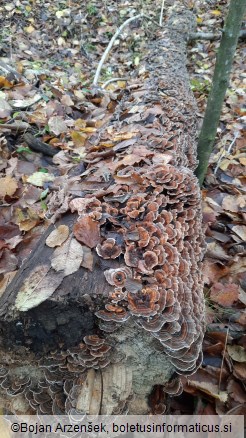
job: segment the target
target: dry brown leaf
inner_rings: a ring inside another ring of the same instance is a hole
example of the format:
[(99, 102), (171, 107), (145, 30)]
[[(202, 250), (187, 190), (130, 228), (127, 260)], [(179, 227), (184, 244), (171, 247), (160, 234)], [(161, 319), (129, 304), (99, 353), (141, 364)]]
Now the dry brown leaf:
[(236, 196), (230, 195), (226, 195), (228, 196), (225, 196), (222, 202), (222, 207), (226, 210), (236, 213), (239, 211), (239, 208), (244, 208), (246, 204), (246, 196), (244, 195)]
[(73, 106), (74, 104), (74, 103), (69, 95), (65, 94), (66, 95), (63, 95), (61, 99), (61, 103), (66, 106)]
[(232, 227), (232, 231), (238, 235), (243, 241), (246, 241), (246, 226), (244, 225), (235, 225)]
[(233, 374), (234, 374), (236, 378), (240, 379), (240, 380), (245, 382), (246, 380), (246, 362), (241, 363), (237, 362), (236, 361), (233, 365)]
[(15, 305), (16, 309), (20, 311), (26, 311), (37, 306), (41, 303), (48, 299), (55, 291), (62, 281), (64, 277), (63, 273), (59, 273), (50, 271), (50, 265), (42, 265), (36, 267), (30, 274), (28, 278), (24, 282), (18, 293), (16, 298)]
[(224, 391), (220, 391), (218, 385), (215, 384), (207, 381), (201, 382), (196, 381), (191, 378), (188, 378), (188, 385), (190, 385), (195, 388), (224, 403), (226, 402), (228, 398), (228, 394)]
[(210, 299), (220, 305), (224, 307), (229, 307), (233, 305), (233, 303), (237, 302), (239, 297), (239, 286), (235, 284), (231, 283), (224, 284), (220, 283), (215, 283), (212, 287), (210, 291)]
[(13, 83), (9, 82), (8, 79), (4, 78), (6, 77), (0, 76), (0, 88), (11, 88), (13, 87)]
[(207, 246), (207, 256), (215, 259), (224, 260), (230, 260), (231, 258), (231, 257), (227, 255), (226, 251), (224, 250), (222, 246), (215, 242), (209, 242)]
[(81, 132), (77, 131), (72, 131), (71, 134), (72, 139), (75, 146), (78, 147), (84, 146), (85, 142), (87, 138), (87, 135)]
[(74, 226), (73, 231), (75, 236), (77, 240), (83, 243), (89, 247), (92, 248), (96, 247), (97, 244), (100, 243), (100, 229), (99, 224), (98, 222), (93, 220), (89, 215), (84, 215)]
[(246, 352), (244, 348), (238, 345), (228, 345), (227, 348), (227, 350), (230, 356), (234, 361), (239, 362), (241, 363), (246, 362)]
[(80, 119), (80, 118), (76, 120), (74, 124), (75, 127), (79, 129), (86, 127), (86, 121), (82, 119)]
[(91, 271), (93, 270), (93, 264), (94, 260), (92, 251), (91, 250), (91, 249), (86, 246), (82, 246), (83, 250), (83, 259), (81, 265), (83, 267)]
[(11, 196), (15, 193), (18, 187), (17, 181), (13, 178), (7, 175), (6, 177), (0, 178), (0, 198), (4, 198), (6, 195)]
[(12, 109), (11, 107), (6, 100), (1, 97), (0, 98), (0, 118), (6, 118), (10, 116)]
[(53, 116), (52, 118), (51, 116), (48, 122), (48, 125), (51, 131), (56, 135), (58, 135), (62, 133), (67, 131), (67, 126), (65, 122), (61, 116)]
[(46, 245), (50, 247), (52, 247), (61, 246), (67, 239), (69, 235), (69, 230), (68, 226), (64, 225), (60, 225), (54, 230), (50, 233), (46, 240)]
[(239, 383), (232, 379), (231, 379), (228, 384), (227, 389), (228, 393), (236, 402), (241, 403), (246, 403), (246, 394), (245, 392)]
[(19, 223), (19, 227), (20, 231), (28, 231), (34, 228), (38, 223), (40, 219), (38, 217), (36, 218), (32, 218), (24, 220)]
[(11, 282), (14, 277), (18, 271), (14, 271), (10, 272), (7, 272), (0, 281), (0, 297), (2, 296), (5, 291), (7, 287)]
[(51, 267), (57, 271), (63, 271), (63, 275), (64, 277), (73, 273), (77, 271), (82, 263), (83, 257), (83, 248), (76, 239), (72, 238), (66, 241), (63, 245), (55, 249), (51, 262)]
[(18, 261), (16, 257), (8, 248), (4, 248), (1, 255), (0, 262), (0, 274), (3, 273), (13, 271), (16, 269)]

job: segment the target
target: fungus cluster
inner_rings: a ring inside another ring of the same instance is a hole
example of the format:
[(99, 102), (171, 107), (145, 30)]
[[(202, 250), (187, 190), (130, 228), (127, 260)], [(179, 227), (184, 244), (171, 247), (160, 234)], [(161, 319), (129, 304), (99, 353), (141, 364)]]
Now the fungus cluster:
[(86, 370), (91, 369), (104, 369), (109, 363), (109, 352), (111, 348), (104, 340), (96, 335), (84, 336), (84, 342), (65, 351), (55, 351), (50, 353), (45, 357), (39, 360), (38, 365), (39, 375), (39, 379), (35, 378), (27, 374), (25, 370), (20, 370), (18, 374), (11, 372), (11, 368), (3, 367), (0, 370), (0, 386), (11, 400), (15, 396), (22, 394), (25, 402), (27, 402), (30, 408), (30, 412), (42, 415), (54, 415), (71, 414), (76, 413), (77, 396), (83, 382), (83, 377)]
[[(198, 184), (191, 170), (184, 167), (177, 167), (170, 164), (156, 164), (151, 152), (147, 153), (144, 146), (145, 161), (138, 160), (136, 166), (125, 164), (125, 158), (111, 165), (114, 182), (110, 191), (96, 203), (94, 198), (84, 198), (77, 210), (79, 214), (78, 224), (89, 215), (100, 228), (100, 242), (94, 247), (100, 259), (118, 261), (118, 266), (104, 271), (105, 277), (112, 289), (105, 301), (103, 308), (99, 308), (95, 313), (99, 320), (99, 328), (109, 334), (131, 317), (140, 326), (151, 333), (153, 337), (159, 340), (178, 373), (192, 374), (200, 363), (201, 357), (201, 345), (204, 329), (201, 266), (204, 248), (202, 229), (200, 198)], [(79, 199), (73, 201), (73, 209), (76, 201), (79, 206)], [(86, 236), (87, 240), (90, 232), (88, 227)], [(101, 216), (97, 218), (96, 215), (100, 210)], [(86, 211), (90, 204), (90, 212)], [(118, 183), (119, 175), (122, 182)]]

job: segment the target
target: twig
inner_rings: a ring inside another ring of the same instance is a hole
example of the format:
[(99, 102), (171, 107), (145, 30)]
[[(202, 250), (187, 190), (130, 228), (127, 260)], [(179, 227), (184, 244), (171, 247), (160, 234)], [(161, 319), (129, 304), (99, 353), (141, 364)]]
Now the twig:
[[(203, 32), (194, 32), (189, 35), (189, 41), (197, 40), (197, 39), (214, 41), (215, 40), (219, 40), (221, 37), (222, 33), (218, 34), (216, 34), (208, 32), (209, 33)], [(241, 40), (245, 40), (246, 36), (246, 30), (241, 30), (239, 35), (239, 39)]]
[(161, 12), (160, 14), (159, 25), (162, 26), (163, 24), (163, 16), (164, 8), (165, 0), (162, 0)]
[(189, 41), (197, 40), (198, 39), (214, 41), (215, 40), (219, 40), (221, 38), (221, 34), (208, 33), (204, 32), (194, 32), (196, 33), (191, 33), (189, 36)]
[(227, 327), (226, 337), (225, 342), (225, 344), (223, 352), (221, 365), (220, 372), (218, 387), (218, 392), (220, 392), (220, 389), (222, 377), (222, 373), (224, 361), (225, 355), (227, 344), (229, 332), (229, 327)]
[(20, 122), (17, 123), (17, 122), (10, 124), (0, 124), (0, 129), (7, 129), (13, 131), (25, 131), (32, 127), (28, 124), (30, 123), (20, 121)]
[(117, 38), (125, 27), (131, 22), (137, 19), (142, 18), (146, 18), (150, 20), (156, 24), (158, 26), (160, 25), (154, 20), (145, 14), (142, 14), (142, 13), (137, 15), (126, 20), (117, 30), (111, 39), (107, 47), (104, 52), (100, 61), (97, 68), (93, 82), (93, 86), (97, 86), (102, 67), (105, 62), (114, 43)]
[(235, 142), (238, 137), (238, 133), (236, 133), (234, 138), (229, 147), (227, 151), (223, 150), (221, 154), (215, 169), (214, 172), (214, 174), (215, 176), (217, 172), (222, 159), (229, 155)]
[(32, 150), (36, 152), (40, 152), (48, 156), (52, 156), (52, 157), (59, 152), (59, 150), (54, 148), (47, 144), (42, 142), (36, 138), (31, 134), (29, 133), (27, 133), (23, 135), (23, 138), (25, 142), (29, 147)]
[(129, 80), (129, 78), (112, 78), (110, 79), (103, 84), (102, 86), (103, 90), (105, 88), (111, 83), (118, 81), (123, 81), (125, 82)]
[(143, 18), (143, 14), (139, 14), (126, 20), (117, 30), (111, 39), (107, 47), (104, 52), (97, 68), (95, 76), (93, 81), (93, 85), (97, 85), (102, 67), (107, 58), (112, 47), (115, 41), (123, 29), (131, 22), (139, 18)]

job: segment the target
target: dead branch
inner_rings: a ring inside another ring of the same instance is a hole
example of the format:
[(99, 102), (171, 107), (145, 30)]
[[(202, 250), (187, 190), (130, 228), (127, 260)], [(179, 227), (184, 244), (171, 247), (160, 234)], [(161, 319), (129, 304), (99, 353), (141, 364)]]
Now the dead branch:
[[(195, 33), (191, 33), (189, 37), (189, 41), (192, 41), (200, 39), (201, 40), (208, 40), (212, 41), (219, 40), (221, 37), (222, 33), (216, 34), (215, 34), (211, 32), (205, 33), (207, 32), (193, 32)], [(246, 36), (246, 30), (242, 30), (240, 31), (239, 40), (245, 40)]]
[(110, 84), (114, 82), (121, 81), (126, 82), (127, 80), (128, 82), (130, 78), (112, 78), (110, 79), (103, 84), (102, 87), (104, 89)]
[(53, 157), (55, 154), (59, 152), (59, 151), (45, 143), (42, 142), (36, 138), (31, 134), (30, 133), (26, 133), (23, 137), (24, 140), (30, 148), (31, 149), (36, 152), (40, 152), (44, 154), (44, 155), (51, 156)]
[(162, 26), (163, 24), (163, 14), (164, 10), (165, 0), (162, 0), (162, 3), (160, 16), (159, 25)]

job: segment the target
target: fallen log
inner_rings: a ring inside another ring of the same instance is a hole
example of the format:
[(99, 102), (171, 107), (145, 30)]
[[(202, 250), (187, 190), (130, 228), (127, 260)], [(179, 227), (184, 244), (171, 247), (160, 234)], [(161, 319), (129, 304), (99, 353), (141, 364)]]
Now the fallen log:
[[(0, 299), (1, 350), (3, 354), (0, 382), (8, 409), (18, 413), (29, 412), (43, 414), (85, 412), (91, 414), (115, 414), (128, 412), (132, 414), (163, 413), (165, 409), (163, 402), (156, 400), (154, 406), (148, 405), (148, 397), (154, 385), (165, 385), (173, 375), (193, 374), (202, 361), (201, 348), (204, 330), (204, 309), (201, 265), (204, 249), (199, 186), (193, 172), (196, 166), (196, 104), (190, 89), (186, 63), (186, 45), (193, 26), (193, 16), (177, 1), (170, 10), (165, 29), (157, 31), (157, 40), (150, 42), (148, 55), (142, 60), (146, 70), (135, 86), (127, 89), (111, 120), (88, 140), (86, 145), (85, 172), (81, 173), (80, 196), (70, 199), (66, 214), (48, 228), (30, 257), (25, 262)], [(177, 379), (165, 389), (173, 394), (180, 392), (180, 383)]]

